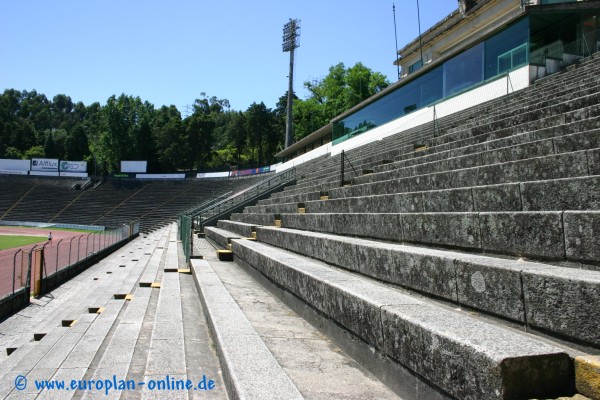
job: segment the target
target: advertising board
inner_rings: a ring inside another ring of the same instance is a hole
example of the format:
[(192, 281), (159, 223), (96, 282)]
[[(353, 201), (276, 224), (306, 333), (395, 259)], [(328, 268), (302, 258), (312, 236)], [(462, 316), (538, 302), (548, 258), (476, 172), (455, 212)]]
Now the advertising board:
[(126, 173), (146, 173), (147, 171), (147, 161), (121, 161), (121, 171), (119, 172)]
[(58, 172), (59, 164), (59, 160), (57, 159), (33, 158), (32, 157), (31, 164), (31, 171)]
[(59, 172), (63, 172), (84, 173), (87, 172), (87, 162), (85, 161), (69, 161), (61, 160), (59, 164)]

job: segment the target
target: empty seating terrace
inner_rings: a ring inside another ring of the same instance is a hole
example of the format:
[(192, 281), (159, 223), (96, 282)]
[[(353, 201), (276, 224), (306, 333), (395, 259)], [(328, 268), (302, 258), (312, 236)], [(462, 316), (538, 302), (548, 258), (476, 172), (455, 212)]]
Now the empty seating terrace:
[(13, 221), (23, 221), (94, 225), (113, 227), (139, 219), (142, 231), (147, 232), (173, 221), (180, 213), (196, 204), (231, 191), (238, 191), (256, 182), (257, 178), (228, 180), (196, 180), (162, 181), (119, 180), (107, 179), (94, 190), (77, 191), (71, 189), (74, 181), (61, 178), (0, 177), (3, 187), (9, 187), (14, 190), (6, 190), (0, 193), (0, 201), (3, 206), (0, 220)]
[[(369, 350), (355, 353), (371, 370), (378, 370), (379, 360), (387, 360), (442, 396), (465, 399), (534, 398), (583, 394), (592, 398), (600, 396), (600, 380), (585, 381), (583, 371), (590, 363), (600, 370), (600, 73), (600, 63), (595, 58), (586, 60), (562, 73), (539, 81), (529, 88), (442, 119), (433, 123), (345, 152), (356, 173), (346, 164), (345, 182), (341, 183), (339, 155), (297, 167), (297, 184), (286, 189), (205, 230), (210, 242), (231, 249), (236, 263), (253, 276), (274, 285), (291, 306), (305, 314), (307, 305), (321, 325), (324, 319), (376, 352), (368, 357)], [(420, 397), (415, 385), (404, 387), (386, 371), (378, 375), (401, 395)], [(353, 342), (343, 350), (356, 351)]]
[[(102, 380), (113, 377), (146, 383), (169, 376), (198, 382), (205, 375), (217, 385), (211, 397), (260, 399), (341, 398), (465, 399), (600, 398), (600, 238), (600, 138), (598, 80), (600, 65), (594, 58), (512, 95), (440, 120), (430, 124), (345, 152), (359, 174), (347, 176), (340, 185), (340, 156), (319, 158), (297, 168), (298, 183), (205, 230), (206, 238), (195, 239), (196, 256), (187, 269), (173, 223), (145, 234), (0, 325), (0, 343), (10, 352), (0, 354), (0, 396), (48, 398), (55, 394), (32, 387), (33, 379)], [(131, 183), (110, 206), (93, 216), (108, 220), (145, 196), (149, 183)], [(204, 398), (207, 393), (191, 390), (157, 393), (138, 387), (138, 392), (113, 391), (111, 398)], [(60, 393), (60, 398), (90, 398), (101, 394), (87, 390)], [(21, 393), (15, 389), (15, 377), (21, 373), (31, 384)], [(165, 209), (171, 204), (158, 195), (151, 201)], [(141, 214), (153, 215), (153, 208), (143, 205)], [(218, 258), (233, 255), (235, 266)], [(172, 197), (176, 204), (190, 191)]]

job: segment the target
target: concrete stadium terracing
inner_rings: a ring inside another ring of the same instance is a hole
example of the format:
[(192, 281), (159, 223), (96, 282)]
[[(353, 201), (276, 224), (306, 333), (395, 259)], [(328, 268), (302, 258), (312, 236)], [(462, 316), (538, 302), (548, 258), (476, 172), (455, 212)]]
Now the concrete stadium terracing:
[[(247, 399), (342, 398), (465, 399), (600, 398), (600, 162), (600, 64), (595, 55), (559, 74), (538, 81), (531, 87), (436, 121), (411, 130), (346, 152), (358, 174), (340, 177), (340, 156), (324, 157), (296, 168), (297, 183), (205, 230), (206, 238), (194, 237), (194, 254), (188, 266), (182, 253), (175, 225), (167, 225), (139, 237), (115, 253), (0, 324), (2, 342), (0, 395), (9, 397), (74, 398), (108, 397), (117, 398), (241, 398)], [(76, 382), (73, 390), (37, 389), (35, 380)], [(233, 255), (234, 263), (218, 259)]]

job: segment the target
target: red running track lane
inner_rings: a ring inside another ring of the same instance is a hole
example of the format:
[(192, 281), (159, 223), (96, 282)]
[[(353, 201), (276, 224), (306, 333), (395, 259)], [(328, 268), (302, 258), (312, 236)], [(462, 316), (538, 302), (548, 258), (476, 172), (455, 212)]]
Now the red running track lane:
[(26, 280), (30, 253), (35, 261), (41, 257), (40, 248), (44, 253), (44, 266), (43, 275), (47, 276), (92, 254), (110, 245), (116, 240), (114, 235), (106, 235), (99, 233), (92, 234), (72, 231), (53, 231), (49, 228), (44, 229), (23, 227), (8, 227), (0, 226), (0, 235), (15, 235), (38, 236), (45, 239), (51, 231), (53, 239), (50, 244), (46, 240), (35, 245), (30, 245), (20, 248), (8, 249), (0, 252), (0, 298), (13, 292), (13, 275), (15, 279), (14, 290), (17, 290), (23, 286)]

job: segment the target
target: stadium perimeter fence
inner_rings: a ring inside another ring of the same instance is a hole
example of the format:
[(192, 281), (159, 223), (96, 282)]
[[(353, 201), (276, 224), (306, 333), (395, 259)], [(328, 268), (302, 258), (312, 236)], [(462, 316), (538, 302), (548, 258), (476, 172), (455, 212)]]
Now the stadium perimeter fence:
[(30, 297), (39, 295), (46, 291), (48, 287), (53, 287), (73, 275), (70, 270), (95, 258), (112, 247), (126, 242), (139, 233), (139, 222), (135, 222), (113, 229), (76, 235), (68, 239), (62, 239), (24, 247), (11, 251), (3, 251), (0, 257), (0, 315), (6, 315), (7, 302), (13, 310), (14, 297), (21, 297), (18, 302), (27, 304)]

